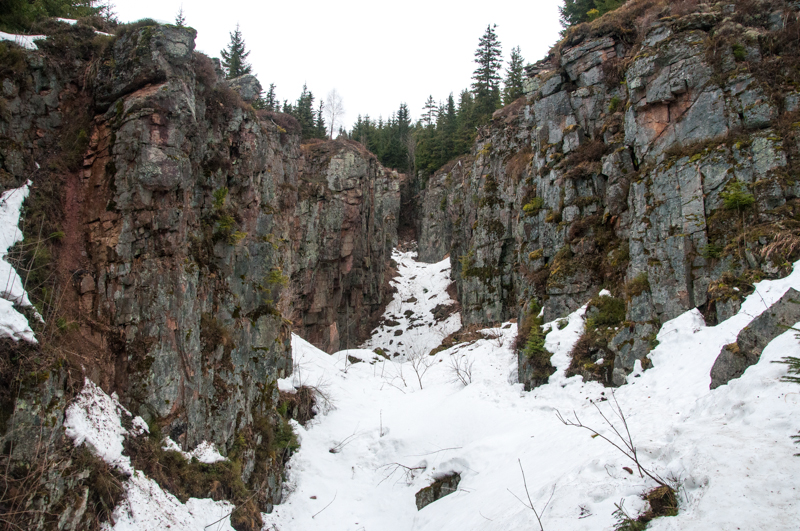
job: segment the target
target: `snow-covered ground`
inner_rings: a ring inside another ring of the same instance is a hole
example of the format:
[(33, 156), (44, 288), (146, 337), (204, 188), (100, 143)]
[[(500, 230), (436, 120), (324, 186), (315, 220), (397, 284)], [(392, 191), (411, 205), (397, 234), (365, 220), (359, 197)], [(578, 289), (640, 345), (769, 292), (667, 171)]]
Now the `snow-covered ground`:
[[(558, 370), (546, 385), (526, 393), (516, 381), (516, 357), (511, 350), (517, 326), (511, 322), (485, 332), (486, 338), (426, 356), (458, 322), (440, 326), (427, 313), (437, 304), (446, 303), (447, 264), (415, 264), (409, 254), (395, 255), (399, 264), (398, 295), (386, 311), (386, 319), (400, 324), (382, 326), (364, 348), (328, 355), (298, 337), (293, 338), (295, 373), (279, 383), (285, 391), (301, 384), (316, 386), (325, 396), (320, 414), (306, 427), (295, 425), (302, 445), (290, 462), (284, 503), (265, 517), (265, 529), (285, 531), (342, 530), (539, 530), (534, 514), (516, 498), (527, 500), (520, 465), (524, 470), (531, 498), (539, 512), (553, 495), (542, 519), (545, 530), (613, 530), (615, 504), (621, 504), (633, 515), (645, 507), (639, 496), (656, 484), (637, 475), (632, 462), (606, 442), (583, 429), (563, 425), (555, 414), (578, 415), (585, 424), (610, 435), (592, 400), (611, 418), (611, 391), (596, 383), (564, 376), (569, 352), (583, 330), (583, 308), (571, 315), (562, 331), (551, 322), (546, 345)], [(780, 381), (787, 367), (772, 362), (800, 352), (794, 332), (786, 332), (765, 348), (760, 362), (730, 383), (711, 392), (709, 372), (722, 346), (735, 340), (737, 333), (790, 287), (800, 288), (800, 268), (784, 280), (760, 282), (738, 315), (714, 327), (706, 327), (700, 314), (694, 309), (665, 324), (658, 335), (659, 345), (650, 355), (654, 367), (644, 372), (636, 371), (616, 394), (644, 466), (661, 476), (679, 481), (680, 515), (654, 520), (649, 530), (796, 530), (800, 524), (800, 458), (790, 438), (800, 427), (796, 419), (800, 387)], [(418, 511), (414, 494), (448, 471), (462, 474), (458, 491)], [(373, 353), (376, 347), (391, 355), (389, 360)]]
[(392, 257), (398, 265), (399, 277), (391, 282), (397, 291), (385, 312), (383, 321), (363, 347), (365, 349), (379, 348), (388, 355), (406, 358), (427, 354), (442, 343), (443, 339), (461, 328), (460, 314), (456, 313), (441, 322), (435, 320), (432, 312), (437, 305), (446, 306), (454, 302), (445, 291), (450, 283), (450, 269), (449, 258), (434, 264), (418, 262), (414, 259), (415, 253), (394, 250)]

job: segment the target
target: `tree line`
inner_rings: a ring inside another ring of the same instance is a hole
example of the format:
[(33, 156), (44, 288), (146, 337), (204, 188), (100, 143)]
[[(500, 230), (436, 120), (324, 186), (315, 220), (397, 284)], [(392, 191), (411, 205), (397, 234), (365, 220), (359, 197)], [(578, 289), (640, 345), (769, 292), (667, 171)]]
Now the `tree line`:
[(407, 105), (403, 103), (387, 120), (359, 116), (349, 135), (353, 139), (362, 143), (379, 158), (382, 164), (404, 172), (413, 171), (428, 176), (453, 158), (470, 151), (479, 127), (489, 122), (495, 110), (514, 101), (523, 95), (524, 61), (519, 46), (512, 49), (504, 77), (502, 77), (502, 47), (496, 33), (496, 25), (489, 25), (479, 40), (479, 44), (474, 54), (476, 66), (471, 87), (461, 91), (457, 99), (450, 93), (446, 100), (438, 102), (430, 95), (423, 106), (421, 117), (412, 125)]

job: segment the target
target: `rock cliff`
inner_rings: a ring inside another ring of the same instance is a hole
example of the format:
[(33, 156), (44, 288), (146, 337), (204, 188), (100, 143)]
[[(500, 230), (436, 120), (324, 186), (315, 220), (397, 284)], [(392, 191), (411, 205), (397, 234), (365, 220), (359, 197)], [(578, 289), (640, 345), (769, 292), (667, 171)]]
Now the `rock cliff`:
[[(765, 1), (710, 4), (632, 2), (597, 21), (572, 28), (547, 59), (528, 68), (527, 96), (496, 112), (490, 125), (481, 130), (471, 155), (441, 169), (428, 182), (419, 223), (421, 257), (434, 262), (450, 252), (466, 324), (525, 317), (531, 302), (544, 305), (544, 320), (558, 318), (586, 303), (604, 287), (625, 304), (625, 316), (599, 331), (584, 360), (588, 375), (619, 385), (638, 360), (644, 362), (660, 324), (698, 306), (710, 323), (725, 319), (737, 311), (741, 298), (758, 278), (781, 276), (798, 256), (799, 134), (797, 63), (798, 2)], [(525, 380), (525, 357), (521, 358), (521, 378)]]
[[(30, 288), (46, 322), (37, 329), (40, 346), (22, 346), (3, 339), (3, 377), (9, 388), (3, 397), (3, 446), (14, 463), (25, 462), (28, 444), (65, 446), (62, 423), (65, 405), (86, 377), (119, 396), (122, 404), (151, 424), (151, 433), (163, 433), (187, 450), (206, 440), (215, 444), (230, 460), (246, 488), (254, 492), (257, 510), (269, 511), (280, 500), (283, 465), (289, 444), (279, 438), (286, 421), (277, 408), (280, 398), (274, 381), (292, 372), (291, 331), (295, 330), (329, 352), (358, 344), (387, 299), (386, 273), (392, 248), (397, 242), (400, 176), (381, 167), (376, 158), (355, 143), (340, 141), (301, 146), (298, 124), (290, 116), (253, 110), (236, 91), (248, 83), (228, 84), (219, 79), (210, 59), (194, 51), (194, 30), (169, 26), (137, 25), (122, 28), (115, 37), (96, 36), (91, 27), (59, 25), (36, 53), (5, 46), (3, 50), (15, 70), (5, 69), (2, 82), (2, 182), (5, 189), (33, 179), (33, 191), (22, 220), (28, 244), (47, 251), (46, 260), (19, 249), (16, 265), (30, 274), (43, 267), (42, 285)], [(74, 481), (52, 486), (44, 512), (67, 503)], [(81, 513), (73, 522), (77, 529), (97, 515)], [(235, 522), (238, 528), (260, 528), (256, 509), (256, 520)], [(47, 426), (45, 434), (30, 431), (38, 425)], [(31, 529), (48, 524), (30, 520)], [(34, 379), (19, 376), (33, 370)]]

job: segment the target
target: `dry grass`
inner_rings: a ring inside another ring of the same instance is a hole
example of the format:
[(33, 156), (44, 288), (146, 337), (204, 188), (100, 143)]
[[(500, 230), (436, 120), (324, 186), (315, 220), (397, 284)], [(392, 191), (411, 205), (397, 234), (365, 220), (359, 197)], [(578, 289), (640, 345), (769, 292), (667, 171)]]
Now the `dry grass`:
[(511, 177), (515, 184), (518, 184), (521, 180), (525, 172), (533, 159), (533, 154), (530, 146), (526, 146), (523, 150), (518, 151), (510, 158), (506, 164), (506, 174)]

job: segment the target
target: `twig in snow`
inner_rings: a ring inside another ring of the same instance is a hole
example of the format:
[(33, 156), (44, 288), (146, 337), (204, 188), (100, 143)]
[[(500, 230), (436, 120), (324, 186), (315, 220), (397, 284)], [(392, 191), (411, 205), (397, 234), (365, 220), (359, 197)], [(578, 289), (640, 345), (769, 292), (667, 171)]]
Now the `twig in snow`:
[(357, 434), (356, 432), (357, 428), (353, 433), (331, 448), (329, 450), (330, 453), (338, 453), (342, 448), (348, 444), (353, 441)]
[(595, 436), (601, 438), (613, 446), (635, 463), (639, 472), (641, 477), (647, 476), (653, 480), (661, 486), (669, 487), (668, 483), (662, 478), (656, 474), (650, 471), (641, 464), (638, 454), (638, 450), (633, 442), (627, 421), (616, 398), (614, 391), (611, 391), (613, 402), (610, 407), (614, 413), (620, 420), (622, 424), (622, 428), (618, 429), (616, 425), (606, 416), (595, 401), (591, 401), (605, 422), (611, 429), (619, 440), (619, 444), (610, 438), (600, 433), (596, 430), (582, 423), (575, 410), (573, 413), (575, 420), (564, 418), (558, 409), (556, 413), (557, 418), (565, 425), (577, 427), (585, 429), (589, 431)]
[(423, 456), (433, 455), (442, 452), (452, 450), (458, 450), (463, 448), (461, 447), (448, 447), (450, 448), (445, 448), (441, 449), (431, 452), (423, 454), (418, 454), (406, 456), (409, 457), (425, 457)]
[(424, 471), (427, 467), (427, 465), (412, 467), (407, 466), (400, 463), (395, 462), (384, 465), (378, 468), (388, 469), (386, 476), (377, 484), (379, 485), (384, 481), (393, 476), (395, 472), (402, 471), (402, 477), (405, 478), (405, 482), (410, 485), (414, 478), (415, 471)]
[(475, 362), (465, 355), (460, 356), (458, 355), (451, 355), (450, 360), (450, 368), (453, 377), (451, 381), (455, 383), (459, 382), (466, 386), (472, 383), (472, 368), (474, 363)]
[(550, 496), (542, 509), (541, 513), (538, 512), (533, 503), (530, 496), (523, 468), (521, 464), (521, 460), (518, 459), (518, 461), (522, 475), (526, 496), (528, 500), (528, 504), (527, 504), (517, 496), (509, 489), (507, 489), (512, 495), (526, 507), (532, 510), (540, 527), (540, 531), (544, 531), (543, 525), (541, 519), (553, 497), (556, 486), (554, 483)]
[(335, 500), (338, 494), (338, 491), (336, 491), (333, 499), (324, 507), (319, 511), (313, 515), (312, 514), (312, 519), (329, 507)]

